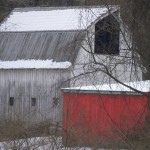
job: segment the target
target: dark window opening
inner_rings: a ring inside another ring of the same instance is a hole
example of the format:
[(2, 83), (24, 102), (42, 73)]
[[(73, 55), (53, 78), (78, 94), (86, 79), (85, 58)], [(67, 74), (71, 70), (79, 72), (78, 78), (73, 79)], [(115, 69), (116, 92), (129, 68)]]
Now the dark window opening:
[(119, 24), (115, 18), (111, 15), (108, 16), (101, 20), (96, 23), (95, 28), (95, 53), (100, 54), (119, 54), (119, 28), (120, 28)]
[(54, 97), (53, 100), (53, 106), (56, 107), (58, 106), (59, 102), (59, 98)]
[(36, 98), (32, 98), (31, 101), (32, 99), (31, 104), (32, 106), (36, 106)]
[(9, 105), (12, 106), (14, 105), (14, 97), (10, 97), (9, 100)]

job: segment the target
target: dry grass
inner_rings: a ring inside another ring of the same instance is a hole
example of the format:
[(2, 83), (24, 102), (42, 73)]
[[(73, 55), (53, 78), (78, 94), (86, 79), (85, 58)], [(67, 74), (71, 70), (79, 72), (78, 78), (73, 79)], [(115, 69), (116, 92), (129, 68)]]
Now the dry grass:
[[(0, 141), (5, 141), (5, 146), (9, 145), (9, 147), (19, 147), (23, 145), (26, 145), (26, 149), (29, 150), (33, 148), (34, 147), (40, 147), (38, 146), (49, 144), (49, 147), (54, 147), (60, 149), (61, 149), (62, 144), (60, 141), (61, 132), (61, 128), (56, 125), (51, 125), (49, 121), (41, 122), (41, 123), (28, 126), (23, 122), (19, 120), (15, 121), (9, 121), (1, 122), (0, 125)], [(96, 149), (100, 148), (98, 147), (103, 147), (111, 149), (123, 149), (123, 148), (132, 150), (130, 149), (138, 150), (136, 149), (146, 150), (150, 149), (150, 119), (147, 119), (146, 127), (136, 132), (132, 132), (127, 135), (119, 141), (119, 142), (114, 139), (115, 140), (109, 140), (107, 141), (103, 139), (105, 138), (97, 139), (99, 142), (95, 145), (80, 145), (80, 143), (77, 143), (72, 145), (70, 140), (69, 138), (67, 144), (69, 147), (76, 146), (90, 146)], [(31, 141), (31, 137), (34, 142), (32, 144)], [(39, 139), (36, 138), (39, 137), (43, 137)], [(9, 149), (7, 146), (5, 150)], [(17, 150), (17, 148), (12, 148), (15, 150)]]
[(27, 124), (19, 120), (15, 121), (10, 121), (0, 122), (0, 141), (11, 140), (17, 139), (24, 138), (34, 137), (55, 135), (56, 136), (60, 136), (61, 132), (60, 129), (61, 128), (57, 126), (59, 125), (53, 125), (48, 121), (42, 122), (38, 124), (26, 125)]

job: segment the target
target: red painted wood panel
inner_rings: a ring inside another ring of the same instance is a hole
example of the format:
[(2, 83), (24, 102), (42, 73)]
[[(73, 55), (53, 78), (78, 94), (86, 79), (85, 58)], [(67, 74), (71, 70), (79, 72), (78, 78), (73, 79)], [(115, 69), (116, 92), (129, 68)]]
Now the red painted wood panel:
[(64, 93), (63, 98), (63, 137), (64, 141), (70, 140), (77, 142), (86, 143), (98, 142), (102, 139), (108, 139), (119, 138), (132, 131), (134, 131), (144, 126), (146, 116), (148, 111), (147, 102), (148, 102), (147, 97), (139, 95), (130, 95), (104, 94), (72, 93)]

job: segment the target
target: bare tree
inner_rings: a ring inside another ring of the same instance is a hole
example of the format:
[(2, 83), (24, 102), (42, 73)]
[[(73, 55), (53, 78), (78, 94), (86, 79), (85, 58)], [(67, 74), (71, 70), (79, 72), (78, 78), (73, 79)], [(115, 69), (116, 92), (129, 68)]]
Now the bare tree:
[[(127, 78), (132, 80), (134, 76), (139, 81), (138, 70), (136, 69), (141, 69), (145, 79), (150, 79), (150, 62), (149, 58), (150, 54), (149, 48), (150, 50), (149, 38), (150, 40), (149, 27), (149, 18), (150, 14), (149, 7), (150, 2), (145, 0), (137, 0), (139, 1), (133, 0), (128, 1), (122, 0), (115, 0), (110, 3), (113, 4), (120, 4), (120, 13), (118, 18), (118, 13), (112, 13), (110, 7), (108, 7), (109, 1), (97, 0), (93, 1), (83, 1), (81, 2), (88, 5), (95, 4), (103, 4), (107, 7), (111, 17), (103, 20), (97, 24), (94, 30), (86, 30), (87, 37), (83, 44), (82, 49), (89, 54), (89, 62), (81, 64), (83, 70), (78, 74), (73, 74), (71, 80), (76, 79), (78, 80), (78, 76), (79, 77), (85, 76), (85, 80), (93, 80), (93, 84), (96, 84), (94, 80), (99, 84), (103, 84), (105, 76), (110, 79), (107, 82), (111, 81), (120, 83), (134, 91), (144, 95), (149, 99), (148, 95), (129, 86), (123, 83), (121, 79), (122, 74), (115, 74), (117, 68), (126, 64), (126, 70), (123, 71), (124, 74), (129, 69), (129, 74)], [(116, 44), (118, 40), (118, 34), (121, 34), (124, 40), (125, 46), (124, 51), (125, 53), (120, 58), (115, 54), (118, 54), (118, 45)], [(150, 133), (148, 129), (149, 127), (149, 123), (147, 129), (143, 129), (148, 133), (145, 133), (145, 131), (141, 131), (142, 135), (139, 138), (143, 140), (148, 141)], [(45, 5), (48, 6), (53, 3), (46, 0), (44, 4), (43, 1), (35, 1), (31, 4), (34, 6), (47, 4)], [(94, 34), (99, 35), (105, 34), (94, 43), (101, 46), (95, 49), (93, 43), (95, 39)], [(104, 74), (101, 80), (102, 82), (98, 82), (97, 77), (100, 74)], [(30, 4), (22, 1), (20, 6), (29, 6)], [(106, 56), (102, 58), (99, 54), (99, 56), (95, 55), (95, 52), (102, 54), (106, 54)], [(145, 143), (142, 148), (144, 149), (150, 143)], [(9, 6), (5, 4), (4, 8), (6, 7), (8, 11)], [(106, 38), (105, 41), (109, 41), (104, 44), (104, 37)], [(113, 55), (109, 55), (111, 51), (113, 51)], [(56, 5), (60, 5), (59, 0)], [(97, 50), (101, 48), (101, 51)], [(77, 81), (71, 81), (74, 83)], [(109, 37), (111, 39), (106, 39)], [(112, 39), (114, 41), (112, 44)]]
[(149, 38), (150, 40), (149, 28), (150, 12), (149, 7), (150, 9), (150, 2), (147, 0), (137, 0), (139, 1), (133, 0), (127, 0), (129, 1), (123, 0), (93, 0), (95, 1), (89, 0), (90, 1), (85, 0), (84, 3), (84, 4), (89, 5), (101, 5), (99, 4), (107, 5), (109, 4), (120, 5), (121, 15), (122, 18), (131, 34), (132, 34), (133, 42), (132, 51), (133, 51), (137, 52), (140, 56), (140, 60), (142, 65), (146, 68), (146, 70), (143, 74), (143, 79), (147, 80), (150, 79), (150, 73), (149, 68), (150, 62), (149, 58), (150, 54), (149, 48), (150, 50)]

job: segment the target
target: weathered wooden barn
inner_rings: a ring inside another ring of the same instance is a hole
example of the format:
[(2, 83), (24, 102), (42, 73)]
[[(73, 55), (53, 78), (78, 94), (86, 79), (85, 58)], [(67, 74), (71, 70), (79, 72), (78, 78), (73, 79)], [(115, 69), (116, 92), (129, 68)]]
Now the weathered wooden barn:
[(150, 112), (149, 110), (150, 98), (149, 100), (150, 88), (150, 81), (140, 81), (136, 82), (123, 83), (126, 85), (138, 91), (133, 91), (133, 90), (119, 83), (115, 84), (107, 84), (91, 86), (87, 86), (66, 88), (62, 89), (63, 93), (63, 121), (62, 125), (63, 129), (63, 138), (64, 144), (87, 145), (101, 146), (109, 141), (113, 142), (118, 141), (121, 139), (136, 137), (138, 134), (139, 129), (141, 129), (146, 126), (146, 121)]
[[(116, 6), (109, 6), (110, 8), (103, 6), (94, 7), (74, 7), (26, 8), (15, 8), (10, 14), (1, 24), (0, 29), (0, 110), (0, 120), (19, 119), (30, 123), (34, 123), (49, 120), (54, 123), (61, 123), (61, 118), (62, 106), (60, 90), (62, 87), (69, 86), (76, 86), (91, 85), (96, 83), (100, 84), (114, 82), (105, 72), (105, 65), (113, 76), (122, 81), (127, 81), (142, 80), (141, 71), (137, 65), (138, 63), (133, 58), (132, 52), (129, 50), (132, 45), (129, 34), (123, 26), (119, 16), (119, 8)], [(108, 23), (109, 27), (105, 27)], [(127, 44), (126, 41), (130, 41)]]
[[(32, 32), (28, 33), (22, 32), (17, 33), (13, 32), (11, 33), (0, 33), (1, 41), (1, 47), (0, 80), (1, 91), (0, 94), (1, 105), (0, 106), (1, 115), (0, 116), (1, 120), (14, 119), (20, 119), (29, 122), (38, 122), (45, 121), (51, 119), (60, 122), (61, 118), (61, 108), (60, 89), (66, 85), (69, 86), (67, 80), (69, 79), (70, 75), (69, 67), (71, 67), (71, 63), (73, 64), (77, 54), (76, 49), (77, 51), (78, 44), (74, 46), (71, 42), (76, 39), (79, 33), (73, 32), (66, 32), (62, 33), (58, 32)], [(53, 60), (59, 63), (51, 62)], [(60, 48), (57, 47), (60, 46)], [(65, 83), (62, 82), (65, 81)]]

